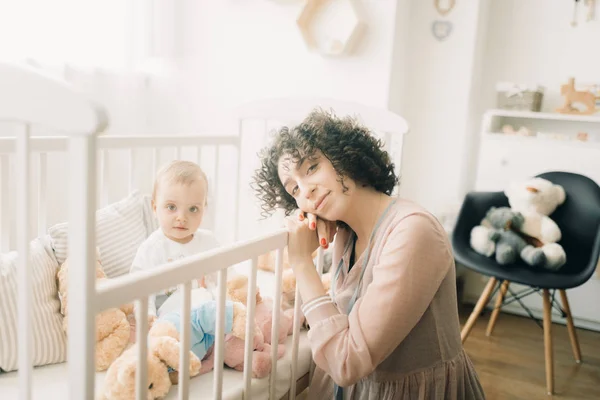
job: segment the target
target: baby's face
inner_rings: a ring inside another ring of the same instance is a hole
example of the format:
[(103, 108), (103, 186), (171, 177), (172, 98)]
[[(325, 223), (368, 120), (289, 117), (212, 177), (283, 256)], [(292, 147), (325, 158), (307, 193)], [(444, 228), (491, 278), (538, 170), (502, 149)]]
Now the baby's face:
[(205, 208), (207, 191), (206, 184), (203, 180), (196, 181), (189, 185), (185, 184), (163, 182), (160, 186), (153, 204), (154, 211), (157, 216), (161, 228), (166, 236), (172, 240), (181, 243), (187, 243), (192, 239), (195, 232), (201, 224)]

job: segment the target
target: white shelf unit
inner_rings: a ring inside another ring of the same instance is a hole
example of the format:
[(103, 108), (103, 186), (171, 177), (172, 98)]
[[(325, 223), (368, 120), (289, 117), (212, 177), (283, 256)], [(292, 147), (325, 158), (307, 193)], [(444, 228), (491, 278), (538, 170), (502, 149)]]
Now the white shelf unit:
[[(600, 116), (584, 116), (498, 110), (490, 110), (484, 114), (476, 164), (476, 176), (473, 191), (503, 191), (511, 181), (525, 179), (543, 172), (558, 170), (579, 173), (589, 177), (600, 184)], [(592, 305), (600, 304), (600, 275), (598, 271), (588, 282), (580, 287), (567, 291), (576, 326), (600, 331), (600, 308)], [(545, 139), (538, 136), (528, 136), (508, 135), (501, 133), (504, 124), (511, 124), (517, 131), (522, 124), (535, 131), (563, 133), (572, 137), (578, 132), (586, 131), (590, 136), (588, 141)], [(533, 295), (522, 300), (540, 318), (543, 308), (541, 296)], [(485, 282), (480, 281), (466, 289), (466, 301), (477, 301)], [(520, 314), (524, 313), (518, 305), (512, 303), (503, 310)], [(517, 285), (510, 285), (518, 291), (524, 287)], [(558, 323), (563, 319), (555, 318)]]

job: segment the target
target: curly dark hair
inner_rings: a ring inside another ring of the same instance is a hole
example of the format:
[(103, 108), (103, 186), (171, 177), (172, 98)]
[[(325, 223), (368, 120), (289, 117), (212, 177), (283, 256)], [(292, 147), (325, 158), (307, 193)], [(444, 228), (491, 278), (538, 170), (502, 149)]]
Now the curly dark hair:
[(383, 148), (383, 142), (372, 134), (367, 128), (359, 124), (357, 120), (349, 116), (340, 118), (329, 112), (316, 108), (298, 125), (292, 128), (282, 127), (275, 135), (273, 143), (260, 151), (258, 155), (261, 161), (261, 167), (254, 172), (252, 187), (261, 201), (262, 214), (265, 218), (271, 215), (277, 208), (282, 208), (287, 216), (298, 208), (295, 200), (285, 189), (279, 178), (277, 166), (282, 155), (290, 155), (295, 162), (314, 157), (319, 150), (332, 164), (345, 191), (344, 178), (349, 178), (361, 185), (371, 186), (376, 190), (390, 195), (398, 182), (389, 154)]

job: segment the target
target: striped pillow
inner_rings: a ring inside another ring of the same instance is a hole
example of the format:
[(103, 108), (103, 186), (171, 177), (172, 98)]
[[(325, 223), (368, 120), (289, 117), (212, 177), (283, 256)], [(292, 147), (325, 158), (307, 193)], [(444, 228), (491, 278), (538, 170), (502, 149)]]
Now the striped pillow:
[[(66, 339), (62, 327), (62, 317), (59, 311), (60, 305), (57, 295), (56, 275), (59, 265), (51, 249), (49, 236), (35, 239), (30, 243), (30, 253), (33, 295), (32, 300), (33, 345), (32, 350), (33, 363), (36, 366), (62, 362), (66, 361)], [(17, 266), (17, 251), (0, 255), (0, 369), (7, 371), (17, 370), (18, 364), (18, 311), (17, 299), (18, 293)]]
[[(96, 218), (96, 242), (100, 252), (103, 267), (106, 274), (110, 279), (128, 273), (138, 247), (147, 238), (148, 234), (144, 212), (144, 198), (138, 191), (134, 191), (128, 196), (97, 211)], [(68, 223), (60, 223), (50, 228), (48, 232), (52, 241), (52, 246), (59, 264), (63, 263), (68, 255)]]

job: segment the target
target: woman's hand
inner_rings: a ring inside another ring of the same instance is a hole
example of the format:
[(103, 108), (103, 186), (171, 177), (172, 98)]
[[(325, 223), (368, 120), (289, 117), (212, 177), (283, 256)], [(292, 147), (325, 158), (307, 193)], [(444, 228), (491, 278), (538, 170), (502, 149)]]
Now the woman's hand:
[(317, 232), (320, 246), (326, 249), (328, 248), (329, 244), (333, 241), (334, 237), (337, 232), (337, 226), (335, 221), (330, 221), (319, 219), (316, 215), (311, 213), (307, 213), (306, 218), (303, 213), (300, 211), (299, 216), (300, 219), (304, 218), (308, 220), (309, 229), (318, 231)]
[(308, 261), (308, 262), (312, 263), (312, 254), (319, 245), (317, 233), (309, 228), (309, 220), (303, 216), (303, 212), (300, 212), (295, 215), (291, 216), (286, 219), (286, 225), (289, 232), (288, 241), (288, 255), (289, 261), (292, 267)]

